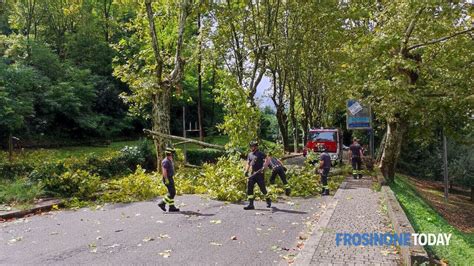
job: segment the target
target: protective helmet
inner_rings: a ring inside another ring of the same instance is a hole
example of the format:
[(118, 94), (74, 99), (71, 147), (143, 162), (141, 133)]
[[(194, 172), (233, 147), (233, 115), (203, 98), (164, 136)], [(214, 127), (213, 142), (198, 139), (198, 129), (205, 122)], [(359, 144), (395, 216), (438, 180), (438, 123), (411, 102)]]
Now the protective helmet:
[(165, 149), (165, 153), (168, 157), (168, 155), (173, 155), (171, 154), (175, 153), (175, 149), (169, 147)]
[(316, 150), (319, 152), (323, 152), (327, 151), (327, 148), (325, 144), (321, 143), (319, 143), (318, 145), (317, 143)]
[(251, 141), (249, 144), (250, 147), (257, 146), (259, 145), (257, 141)]

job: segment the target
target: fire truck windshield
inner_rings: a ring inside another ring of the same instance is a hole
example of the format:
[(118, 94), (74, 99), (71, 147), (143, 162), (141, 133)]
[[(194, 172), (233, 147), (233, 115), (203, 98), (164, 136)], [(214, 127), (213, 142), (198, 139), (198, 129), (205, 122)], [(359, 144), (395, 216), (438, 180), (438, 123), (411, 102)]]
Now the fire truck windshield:
[(313, 141), (336, 141), (336, 132), (310, 132), (310, 139)]

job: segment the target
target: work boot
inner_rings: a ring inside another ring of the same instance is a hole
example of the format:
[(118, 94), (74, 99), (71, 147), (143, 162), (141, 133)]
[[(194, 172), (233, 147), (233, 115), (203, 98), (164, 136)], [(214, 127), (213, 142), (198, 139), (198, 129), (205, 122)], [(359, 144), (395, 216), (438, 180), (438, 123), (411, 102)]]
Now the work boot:
[(286, 190), (285, 188), (285, 194), (286, 196), (290, 196), (291, 192), (291, 189), (287, 188)]
[(251, 210), (255, 209), (254, 204), (254, 200), (249, 200), (249, 202), (248, 206), (244, 207), (244, 210)]
[(267, 207), (267, 208), (271, 208), (271, 203), (272, 203), (270, 198), (268, 198), (266, 199)]
[(164, 201), (160, 201), (162, 202), (158, 203), (158, 205), (162, 210), (166, 212), (166, 203)]
[(175, 207), (175, 205), (170, 205), (169, 210), (167, 211), (172, 212), (179, 212), (180, 210), (180, 209)]
[(324, 189), (323, 194), (321, 195), (326, 196), (331, 195), (329, 193), (329, 189)]

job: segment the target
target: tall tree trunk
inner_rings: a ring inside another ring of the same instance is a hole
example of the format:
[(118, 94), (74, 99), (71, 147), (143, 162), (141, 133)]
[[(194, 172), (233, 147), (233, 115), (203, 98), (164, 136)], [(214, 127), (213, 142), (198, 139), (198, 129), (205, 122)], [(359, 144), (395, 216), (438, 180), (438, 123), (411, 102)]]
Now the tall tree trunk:
[[(153, 117), (152, 115), (153, 123), (153, 131), (169, 135), (170, 133), (170, 92), (169, 88), (163, 88), (163, 91), (153, 95)], [(164, 157), (163, 153), (169, 140), (158, 136), (154, 136), (154, 141), (157, 158), (157, 164), (159, 170), (160, 163)]]
[(280, 132), (282, 136), (283, 146), (284, 146), (284, 150), (287, 151), (289, 150), (288, 131), (288, 125), (287, 127), (288, 121), (287, 116), (284, 109), (283, 110), (283, 106), (279, 106), (281, 107), (277, 108), (276, 115)]
[(202, 83), (201, 64), (202, 60), (201, 51), (202, 47), (201, 40), (201, 28), (200, 13), (198, 13), (197, 18), (197, 24), (199, 33), (198, 48), (198, 61), (197, 65), (198, 73), (198, 115), (199, 133), (200, 141), (204, 141), (203, 122), (202, 99)]
[(407, 129), (406, 122), (402, 119), (395, 119), (387, 123), (387, 129), (385, 145), (383, 149), (380, 165), (381, 171), (387, 182), (393, 182), (395, 174), (396, 166), (400, 153), (403, 137)]

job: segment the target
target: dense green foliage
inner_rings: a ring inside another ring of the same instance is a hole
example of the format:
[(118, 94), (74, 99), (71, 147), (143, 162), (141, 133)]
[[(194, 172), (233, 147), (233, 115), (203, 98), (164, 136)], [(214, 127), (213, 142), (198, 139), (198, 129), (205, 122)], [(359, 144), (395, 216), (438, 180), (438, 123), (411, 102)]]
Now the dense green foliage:
[(408, 182), (403, 176), (399, 176), (391, 186), (395, 194), (405, 211), (416, 232), (421, 233), (451, 233), (452, 235), (449, 246), (426, 246), (427, 249), (441, 259), (445, 260), (451, 265), (471, 265), (474, 261), (474, 251), (472, 248), (474, 244), (474, 234), (464, 234), (452, 226), (425, 202)]

